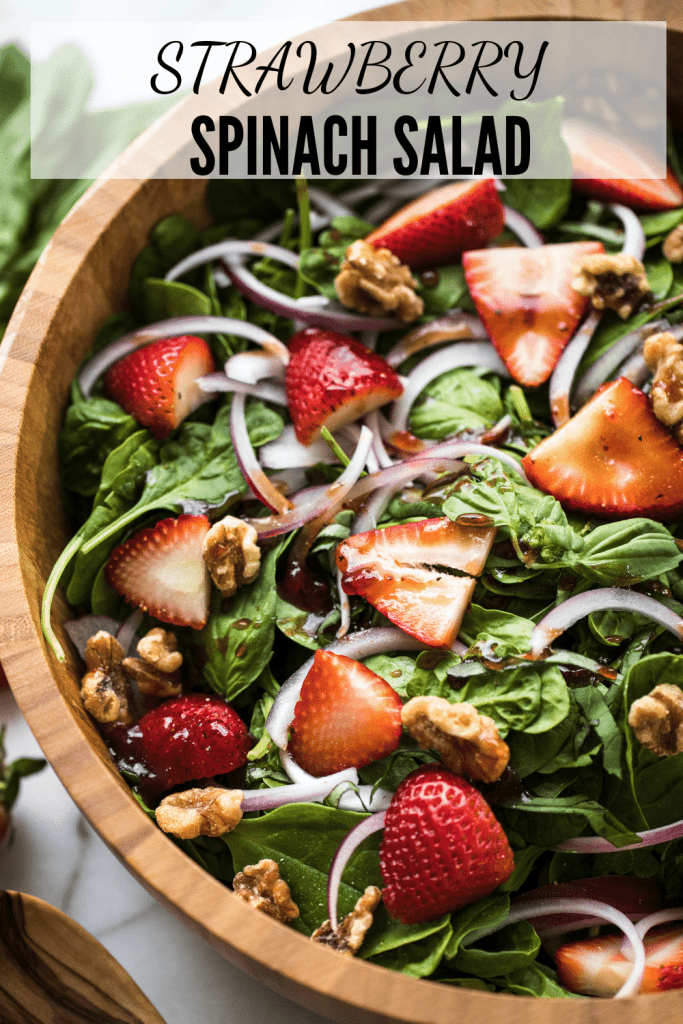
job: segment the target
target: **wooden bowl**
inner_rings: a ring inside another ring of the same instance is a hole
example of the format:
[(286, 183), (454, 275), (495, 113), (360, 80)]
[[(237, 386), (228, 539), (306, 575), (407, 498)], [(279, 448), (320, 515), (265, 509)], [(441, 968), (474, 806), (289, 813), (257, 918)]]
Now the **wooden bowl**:
[[(655, 1012), (660, 1021), (683, 1021), (683, 991), (621, 1001), (563, 1000), (558, 1004), (511, 995), (482, 993), (415, 979), (338, 955), (248, 907), (183, 854), (143, 813), (113, 766), (102, 740), (83, 710), (78, 693), (79, 666), (73, 654), (60, 666), (46, 648), (39, 625), (40, 601), (47, 575), (67, 538), (67, 523), (59, 501), (56, 441), (75, 367), (89, 349), (98, 326), (122, 303), (133, 258), (146, 243), (148, 231), (163, 215), (177, 211), (200, 223), (207, 221), (203, 180), (107, 180), (95, 184), (59, 228), (27, 284), (0, 348), (0, 560), (0, 656), (22, 711), (69, 793), (114, 853), (151, 893), (227, 958), (279, 992), (337, 1021), (476, 1024), (492, 1015), (508, 1024), (547, 1024), (552, 1014), (559, 1024), (645, 1024)], [(683, 124), (683, 9), (677, 0), (600, 0), (597, 6), (586, 0), (409, 0), (359, 16), (359, 20), (559, 19), (668, 20), (670, 108), (678, 122)], [(57, 625), (70, 615), (65, 600), (58, 595), (52, 619)], [(172, 154), (159, 150), (159, 163)]]

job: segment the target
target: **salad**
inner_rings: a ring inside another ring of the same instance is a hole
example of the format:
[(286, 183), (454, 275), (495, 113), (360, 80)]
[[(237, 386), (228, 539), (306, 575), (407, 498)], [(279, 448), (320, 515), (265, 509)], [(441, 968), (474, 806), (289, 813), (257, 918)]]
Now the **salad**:
[(547, 997), (617, 996), (683, 986), (683, 827), (680, 810), (683, 769), (683, 345), (683, 187), (673, 170), (665, 182), (599, 179), (528, 182), (370, 182), (309, 187), (299, 182), (211, 182), (208, 196), (216, 226), (201, 233), (177, 214), (160, 221), (132, 270), (129, 308), (105, 323), (75, 380), (59, 444), (63, 495), (76, 531), (51, 574), (44, 599), (43, 628), (56, 656), (64, 657), (50, 623), (50, 602), (59, 584), (76, 612), (66, 629), (86, 661), (81, 693), (141, 806), (194, 859), (251, 904), (343, 954), (445, 984)]

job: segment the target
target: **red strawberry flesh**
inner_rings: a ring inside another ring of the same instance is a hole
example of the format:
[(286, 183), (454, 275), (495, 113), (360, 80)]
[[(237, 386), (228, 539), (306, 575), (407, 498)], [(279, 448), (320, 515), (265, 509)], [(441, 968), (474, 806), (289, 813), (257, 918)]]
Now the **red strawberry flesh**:
[(485, 246), (504, 229), (504, 212), (493, 179), (485, 179), (451, 184), (425, 194), (399, 211), (369, 235), (366, 240), (377, 248), (388, 248), (402, 262), (417, 270), (455, 262), (463, 251)]
[(531, 484), (559, 499), (565, 509), (608, 519), (646, 516), (661, 522), (676, 519), (683, 515), (683, 451), (668, 431), (656, 418), (645, 395), (624, 377), (602, 386), (588, 403), (566, 424), (544, 440), (524, 458), (523, 465)]
[[(555, 955), (559, 981), (571, 991), (579, 994), (606, 997), (613, 997), (629, 976), (633, 966), (633, 961), (624, 956), (621, 950), (622, 935), (608, 934), (569, 943), (557, 950)], [(683, 988), (683, 925), (676, 923), (662, 925), (649, 931), (644, 938), (646, 964), (639, 994), (658, 992), (676, 988)]]
[(379, 356), (354, 339), (340, 333), (308, 327), (292, 337), (289, 343), (290, 359), (286, 373), (285, 384), (289, 410), (298, 440), (307, 445), (319, 437), (322, 426), (332, 431), (399, 397), (403, 390), (400, 379), (394, 370)]
[(383, 899), (388, 912), (405, 924), (419, 923), (430, 920), (474, 902), (491, 892), (509, 877), (514, 867), (513, 854), (504, 832), (481, 794), (466, 780), (437, 765), (428, 765), (413, 772), (400, 784), (386, 813), (384, 833), (380, 849), (380, 865), (385, 885)]
[(320, 777), (352, 767), (361, 768), (389, 754), (398, 747), (402, 730), (401, 717), (402, 702), (395, 690), (382, 678), (360, 663), (344, 656), (319, 650), (303, 684), (299, 700), (296, 705), (288, 749), (299, 766), (313, 776)]

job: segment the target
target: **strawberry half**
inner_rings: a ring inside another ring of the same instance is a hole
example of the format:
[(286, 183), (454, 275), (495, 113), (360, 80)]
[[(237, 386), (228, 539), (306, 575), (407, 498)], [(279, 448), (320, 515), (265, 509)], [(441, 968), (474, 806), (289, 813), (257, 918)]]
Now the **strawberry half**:
[(158, 522), (154, 527), (144, 529), (113, 550), (105, 568), (107, 582), (130, 603), (136, 605), (162, 622), (201, 629), (209, 618), (210, 576), (202, 556), (202, 544), (210, 526), (207, 517), (182, 514), (177, 519), (169, 518)]
[(651, 158), (645, 153), (639, 153), (619, 140), (580, 121), (568, 120), (563, 123), (562, 135), (570, 151), (575, 190), (594, 198), (610, 202), (619, 202), (644, 210), (661, 210), (674, 208), (683, 205), (683, 189), (669, 167), (665, 179), (655, 177)]
[(457, 635), (464, 614), (472, 598), (476, 581), (469, 576), (455, 576), (428, 566), (443, 566), (477, 576), (483, 569), (497, 530), (490, 526), (469, 526), (442, 518), (397, 525), (352, 536), (337, 547), (337, 564), (342, 574), (342, 587), (346, 593), (362, 596), (393, 623), (425, 643), (437, 647), (450, 646)]
[(142, 717), (136, 727), (136, 751), (145, 767), (156, 777), (163, 788), (168, 789), (188, 781), (194, 781), (228, 773), (244, 765), (252, 743), (245, 722), (218, 696), (192, 693), (165, 701)]
[(467, 284), (478, 312), (495, 347), (514, 379), (525, 386), (534, 387), (547, 380), (585, 311), (589, 300), (576, 292), (571, 285), (575, 275), (575, 266), (583, 256), (604, 251), (603, 243), (590, 241), (549, 245), (533, 249), (510, 247), (463, 253), (462, 261)]
[(513, 853), (503, 830), (482, 795), (466, 780), (437, 765), (428, 765), (411, 772), (399, 786), (386, 813), (383, 838), (379, 850), (380, 866), (385, 885), (382, 895), (388, 912), (405, 924), (425, 922), (474, 902), (491, 892), (511, 875), (514, 867)]
[(370, 351), (358, 341), (340, 333), (314, 328), (305, 328), (289, 340), (290, 360), (286, 372), (285, 385), (289, 410), (298, 440), (307, 445), (318, 438), (323, 426), (332, 431), (397, 398), (402, 394), (403, 388), (399, 376), (379, 355)]
[[(570, 991), (584, 995), (608, 997), (614, 996), (628, 977), (633, 967), (633, 961), (626, 958), (621, 951), (622, 936), (610, 934), (573, 942), (558, 949), (555, 955), (559, 980)], [(663, 925), (650, 930), (643, 939), (646, 953), (646, 966), (639, 994), (658, 992), (683, 987), (683, 925), (676, 923)]]
[(464, 250), (482, 247), (502, 232), (504, 224), (504, 210), (492, 178), (451, 184), (427, 193), (400, 210), (367, 236), (366, 241), (378, 248), (386, 247), (404, 263), (415, 269), (420, 269), (453, 263)]
[(304, 682), (295, 709), (288, 749), (297, 764), (313, 776), (320, 777), (352, 767), (361, 768), (389, 754), (398, 747), (402, 730), (400, 697), (386, 681), (356, 660), (319, 649)]
[(645, 395), (624, 377), (602, 386), (585, 406), (563, 426), (544, 440), (523, 459), (523, 465), (531, 484), (559, 499), (565, 509), (608, 519), (643, 516), (659, 521), (677, 520), (683, 512), (683, 450), (655, 416)]
[(143, 426), (147, 427), (156, 439), (164, 439), (192, 412), (208, 397), (197, 385), (197, 379), (216, 370), (212, 354), (206, 341), (196, 336), (180, 336), (156, 341), (133, 352), (111, 367), (104, 379), (104, 388), (107, 396), (118, 403)]

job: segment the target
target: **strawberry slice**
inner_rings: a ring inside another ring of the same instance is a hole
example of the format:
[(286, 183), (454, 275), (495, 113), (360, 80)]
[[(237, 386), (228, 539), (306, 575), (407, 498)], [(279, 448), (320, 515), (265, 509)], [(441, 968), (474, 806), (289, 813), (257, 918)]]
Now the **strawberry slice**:
[[(559, 980), (570, 991), (583, 995), (609, 997), (614, 996), (630, 974), (634, 963), (621, 953), (622, 936), (610, 934), (573, 942), (561, 947), (555, 954)], [(650, 930), (643, 939), (646, 953), (646, 966), (639, 994), (658, 992), (683, 987), (683, 924), (676, 923), (663, 925)]]
[(427, 193), (400, 210), (367, 236), (366, 240), (377, 248), (386, 247), (403, 262), (416, 270), (455, 262), (463, 251), (482, 247), (502, 232), (504, 224), (503, 207), (492, 178), (451, 184)]
[(683, 512), (683, 450), (655, 416), (645, 395), (624, 377), (602, 386), (585, 406), (567, 423), (543, 441), (524, 458), (523, 466), (531, 483), (559, 500), (566, 509), (607, 519), (644, 516), (659, 521), (677, 520)]
[(216, 367), (209, 347), (204, 339), (194, 336), (180, 336), (156, 341), (133, 352), (111, 367), (104, 379), (104, 389), (108, 397), (117, 402), (143, 426), (147, 427), (156, 439), (164, 439), (192, 412), (207, 398), (206, 394), (196, 384), (198, 378), (214, 371)]
[(357, 661), (328, 651), (318, 650), (304, 682), (295, 709), (288, 749), (297, 764), (313, 776), (320, 777), (352, 767), (361, 768), (389, 754), (398, 747), (402, 730), (400, 697), (386, 681)]
[(105, 567), (107, 582), (130, 603), (134, 604), (163, 622), (201, 629), (209, 618), (210, 576), (202, 556), (202, 544), (210, 526), (207, 516), (182, 514), (177, 519), (169, 518), (158, 522), (154, 527), (143, 529), (113, 551)]
[(674, 208), (683, 205), (683, 189), (669, 167), (665, 180), (654, 176), (652, 157), (644, 152), (636, 152), (632, 147), (628, 147), (620, 140), (579, 121), (571, 119), (563, 122), (562, 135), (570, 150), (575, 190), (594, 198), (610, 202), (619, 202), (644, 210), (661, 210)]
[(470, 576), (455, 576), (428, 566), (443, 566), (477, 576), (483, 569), (496, 533), (489, 520), (481, 526), (456, 523), (445, 517), (398, 525), (351, 536), (337, 547), (337, 564), (342, 574), (342, 587), (346, 593), (362, 596), (393, 623), (426, 644), (439, 647), (450, 646), (457, 635), (464, 614), (472, 598), (475, 582)]
[(168, 789), (185, 782), (203, 779), (230, 772), (244, 765), (252, 743), (246, 724), (219, 696), (193, 693), (167, 700), (143, 716), (136, 727), (136, 751), (142, 763), (156, 778), (163, 789)]
[(578, 294), (571, 286), (577, 262), (584, 256), (605, 251), (602, 243), (594, 241), (548, 245), (533, 249), (510, 247), (463, 253), (462, 260), (466, 281), (477, 310), (496, 349), (516, 381), (528, 387), (538, 386), (548, 379), (563, 349), (571, 338), (588, 305), (588, 299)]
[(402, 394), (403, 388), (399, 376), (379, 355), (370, 351), (358, 341), (340, 333), (316, 328), (305, 328), (289, 340), (290, 359), (287, 369), (285, 383), (288, 405), (297, 438), (302, 444), (309, 444), (318, 438), (323, 426), (332, 431), (397, 398)]
[(379, 853), (381, 870), (385, 885), (382, 895), (388, 912), (405, 924), (422, 923), (475, 902), (491, 892), (511, 875), (514, 867), (513, 853), (503, 830), (482, 795), (466, 780), (437, 765), (428, 765), (411, 772), (399, 786), (386, 813), (383, 837)]

